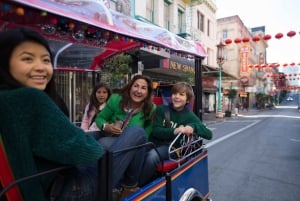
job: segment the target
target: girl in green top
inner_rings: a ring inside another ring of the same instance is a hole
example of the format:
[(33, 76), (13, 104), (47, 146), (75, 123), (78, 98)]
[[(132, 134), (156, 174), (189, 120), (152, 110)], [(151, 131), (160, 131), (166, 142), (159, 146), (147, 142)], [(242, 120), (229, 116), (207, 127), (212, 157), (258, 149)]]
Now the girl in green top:
[[(66, 165), (80, 165), (80, 167), (66, 171), (65, 187), (63, 193), (58, 200), (89, 201), (95, 200), (97, 185), (97, 173), (95, 165), (97, 161), (103, 154), (103, 149), (95, 139), (88, 135), (81, 129), (72, 124), (66, 116), (58, 107), (61, 103), (55, 91), (53, 76), (53, 64), (51, 51), (47, 40), (33, 30), (26, 28), (18, 28), (0, 32), (0, 136), (8, 158), (15, 179), (22, 178), (43, 171)], [(52, 174), (19, 184), (19, 187), (24, 201), (39, 201), (50, 200), (47, 195), (53, 181), (56, 176)]]

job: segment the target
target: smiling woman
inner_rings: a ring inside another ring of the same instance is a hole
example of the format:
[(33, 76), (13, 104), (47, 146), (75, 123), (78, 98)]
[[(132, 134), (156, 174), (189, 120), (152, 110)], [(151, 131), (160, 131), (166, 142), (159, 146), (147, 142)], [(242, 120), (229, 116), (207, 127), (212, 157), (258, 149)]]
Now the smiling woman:
[[(155, 110), (155, 106), (152, 101), (152, 82), (149, 77), (141, 75), (136, 75), (126, 86), (122, 88), (118, 94), (112, 94), (103, 110), (96, 116), (96, 124), (102, 131), (102, 138), (98, 139), (101, 145), (111, 152), (128, 148), (133, 146), (137, 146), (147, 142), (147, 137), (151, 133), (153, 116)], [(119, 189), (117, 187), (122, 186), (127, 192), (137, 189), (139, 175), (144, 157), (144, 148), (140, 148), (133, 151), (119, 153), (113, 156), (113, 176), (112, 185), (115, 189), (117, 193)]]
[(21, 27), (2, 32), (1, 31), (0, 45), (1, 49), (0, 54), (0, 64), (1, 68), (0, 75), (0, 85), (8, 85), (15, 88), (25, 86), (43, 90), (57, 105), (68, 117), (69, 113), (65, 103), (57, 93), (55, 89), (55, 81), (53, 76), (52, 59), (52, 53), (48, 41), (39, 34), (31, 29)]
[(51, 61), (51, 57), (49, 51), (43, 46), (35, 42), (31, 42), (27, 41), (29, 42), (24, 42), (17, 46), (12, 53), (10, 60), (10, 72), (15, 79), (25, 86), (36, 88), (42, 90), (44, 90), (51, 79), (53, 75), (53, 69)]

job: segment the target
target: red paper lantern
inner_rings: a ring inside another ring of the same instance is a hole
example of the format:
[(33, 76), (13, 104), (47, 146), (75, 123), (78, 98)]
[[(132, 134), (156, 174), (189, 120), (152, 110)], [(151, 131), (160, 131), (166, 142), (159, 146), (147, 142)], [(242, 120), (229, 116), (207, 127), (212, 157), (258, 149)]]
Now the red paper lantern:
[(276, 63), (278, 64), (275, 64), (275, 67), (278, 67), (276, 68), (280, 67), (280, 64)]
[(251, 68), (254, 66), (251, 64), (249, 64), (248, 67)]
[(51, 18), (50, 21), (51, 24), (56, 25), (58, 22), (57, 18)]
[(261, 64), (261, 67), (264, 68), (266, 67), (266, 64)]
[(247, 37), (245, 37), (241, 40), (245, 43), (246, 43), (250, 41), (251, 40)]
[(289, 31), (287, 34), (287, 36), (292, 37), (296, 35), (296, 32), (294, 31)]
[(75, 24), (72, 22), (71, 21), (68, 25), (69, 29), (72, 30), (75, 28)]
[(268, 34), (264, 36), (263, 39), (266, 40), (270, 40), (271, 39), (271, 35)]
[(281, 33), (277, 33), (275, 36), (276, 39), (281, 39), (283, 36), (283, 34)]
[(272, 67), (270, 68), (275, 67), (275, 64), (272, 63), (268, 65), (268, 67)]
[(293, 66), (291, 67), (295, 66), (295, 64), (293, 61), (291, 64), (290, 62), (290, 66)]
[(236, 43), (241, 43), (242, 40), (239, 38), (237, 38), (233, 41)]
[(288, 65), (289, 64), (285, 63), (284, 62), (283, 67), (287, 67)]
[(17, 15), (23, 16), (25, 13), (24, 9), (20, 7), (18, 8), (17, 8), (15, 12), (16, 12)]
[(255, 68), (259, 68), (260, 66), (261, 65), (257, 64), (256, 63)]
[(225, 44), (229, 45), (230, 44), (232, 43), (232, 40), (228, 38), (228, 39), (225, 40)]
[(260, 37), (257, 35), (253, 37), (252, 40), (252, 41), (256, 42), (260, 40)]

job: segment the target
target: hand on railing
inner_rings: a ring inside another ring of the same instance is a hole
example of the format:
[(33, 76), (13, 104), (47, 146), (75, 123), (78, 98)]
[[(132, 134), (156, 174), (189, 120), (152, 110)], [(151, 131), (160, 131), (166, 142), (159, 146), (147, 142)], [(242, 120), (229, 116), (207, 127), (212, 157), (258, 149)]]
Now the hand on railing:
[(169, 147), (169, 158), (170, 160), (179, 162), (182, 160), (184, 160), (193, 155), (201, 151), (203, 147), (202, 146), (203, 139), (195, 134), (188, 135), (181, 133), (176, 136), (176, 137), (172, 142)]

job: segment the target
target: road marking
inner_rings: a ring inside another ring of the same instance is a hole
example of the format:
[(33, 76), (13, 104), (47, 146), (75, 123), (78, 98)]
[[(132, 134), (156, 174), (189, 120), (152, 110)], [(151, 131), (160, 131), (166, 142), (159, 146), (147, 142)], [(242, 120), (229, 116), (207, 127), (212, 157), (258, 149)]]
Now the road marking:
[(295, 139), (291, 138), (290, 140), (296, 142), (300, 142), (300, 139)]
[(254, 122), (246, 126), (245, 127), (235, 131), (224, 136), (213, 141), (208, 143), (205, 145), (207, 149), (208, 148), (211, 147), (231, 137), (238, 134), (247, 129), (253, 126), (262, 120), (255, 120)]

